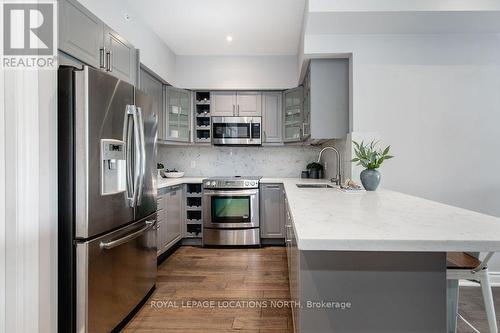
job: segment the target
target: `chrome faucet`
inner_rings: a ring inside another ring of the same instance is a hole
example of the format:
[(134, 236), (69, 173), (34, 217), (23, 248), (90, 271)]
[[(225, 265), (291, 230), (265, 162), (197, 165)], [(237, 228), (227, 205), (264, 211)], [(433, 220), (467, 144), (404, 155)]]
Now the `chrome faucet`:
[(340, 153), (336, 148), (331, 146), (327, 146), (320, 151), (317, 162), (320, 163), (321, 158), (324, 151), (327, 150), (331, 150), (335, 151), (337, 159), (337, 173), (335, 177), (331, 178), (331, 182), (335, 183), (336, 185), (340, 186), (342, 185), (341, 168), (341, 157)]

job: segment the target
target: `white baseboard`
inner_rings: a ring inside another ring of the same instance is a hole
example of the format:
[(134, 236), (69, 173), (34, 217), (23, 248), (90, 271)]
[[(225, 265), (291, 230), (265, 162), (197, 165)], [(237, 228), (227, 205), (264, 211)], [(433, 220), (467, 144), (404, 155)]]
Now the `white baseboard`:
[[(500, 272), (489, 272), (490, 279), (490, 283), (492, 287), (500, 287)], [(461, 286), (474, 287), (478, 287), (481, 286), (477, 283), (472, 281), (466, 280), (460, 280), (459, 285)]]

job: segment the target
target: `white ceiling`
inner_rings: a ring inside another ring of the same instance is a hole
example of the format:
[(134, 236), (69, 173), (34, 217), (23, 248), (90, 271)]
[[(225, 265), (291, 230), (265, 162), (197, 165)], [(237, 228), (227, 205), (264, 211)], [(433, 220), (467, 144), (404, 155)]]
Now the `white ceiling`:
[[(305, 0), (141, 0), (125, 0), (129, 8), (133, 9), (132, 22), (135, 14), (161, 37), (174, 53), (181, 55), (292, 55), (297, 54), (301, 31)], [(226, 42), (226, 35), (231, 35), (234, 40), (230, 43)]]

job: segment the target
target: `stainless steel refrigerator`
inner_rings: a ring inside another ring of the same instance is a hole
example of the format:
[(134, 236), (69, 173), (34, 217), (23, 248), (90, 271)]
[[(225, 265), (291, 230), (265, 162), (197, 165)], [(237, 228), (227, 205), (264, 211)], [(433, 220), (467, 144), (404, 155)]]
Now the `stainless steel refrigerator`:
[(58, 332), (96, 333), (109, 332), (123, 324), (126, 319), (154, 289), (156, 274), (156, 149), (157, 115), (153, 113), (150, 99), (135, 87), (104, 72), (85, 66), (81, 69), (61, 66), (58, 72), (58, 116), (59, 236), (58, 240), (59, 266), (58, 291), (59, 295)]

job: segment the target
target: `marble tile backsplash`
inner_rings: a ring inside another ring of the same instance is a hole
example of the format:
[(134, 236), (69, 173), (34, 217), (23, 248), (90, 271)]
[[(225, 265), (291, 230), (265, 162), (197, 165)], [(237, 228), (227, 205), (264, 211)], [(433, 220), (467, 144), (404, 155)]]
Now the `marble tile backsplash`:
[(300, 177), (301, 172), (309, 162), (316, 161), (320, 148), (315, 146), (243, 147), (183, 146), (158, 146), (158, 161), (164, 164), (166, 168), (184, 171), (186, 176), (230, 176), (239, 175), (273, 177)]

